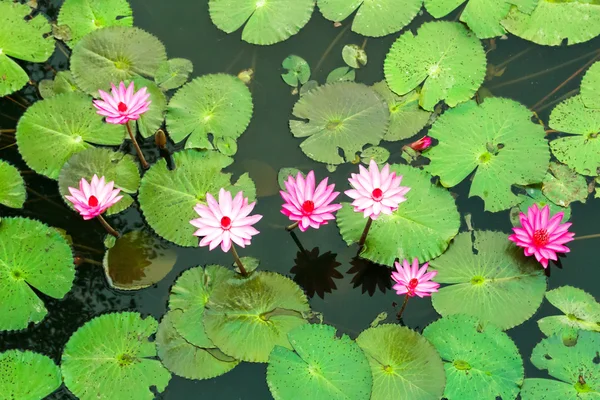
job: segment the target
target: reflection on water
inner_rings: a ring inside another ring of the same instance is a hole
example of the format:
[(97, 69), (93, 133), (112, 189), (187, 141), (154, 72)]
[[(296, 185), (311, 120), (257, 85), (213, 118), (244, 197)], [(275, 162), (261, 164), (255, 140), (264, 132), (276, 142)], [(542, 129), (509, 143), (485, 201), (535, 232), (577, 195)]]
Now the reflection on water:
[(290, 271), (294, 276), (294, 281), (300, 285), (305, 290), (308, 297), (312, 298), (316, 293), (320, 298), (324, 299), (325, 293), (332, 293), (332, 291), (337, 289), (334, 279), (342, 279), (343, 276), (336, 268), (341, 265), (336, 259), (337, 254), (331, 252), (331, 251), (321, 254), (319, 248), (315, 247), (311, 251), (301, 250), (296, 254), (295, 260), (295, 264)]
[(357, 256), (352, 259), (351, 263), (352, 267), (346, 272), (349, 274), (353, 274), (352, 281), (354, 288), (361, 287), (362, 293), (368, 292), (370, 296), (373, 296), (377, 288), (383, 293), (392, 288), (391, 270), (387, 266), (375, 263)]

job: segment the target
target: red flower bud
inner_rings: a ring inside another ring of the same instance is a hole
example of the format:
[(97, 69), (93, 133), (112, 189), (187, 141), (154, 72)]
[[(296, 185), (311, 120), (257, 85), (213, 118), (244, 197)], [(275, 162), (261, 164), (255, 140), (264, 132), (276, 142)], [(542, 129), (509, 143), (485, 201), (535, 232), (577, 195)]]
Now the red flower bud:
[(429, 136), (424, 136), (424, 137), (410, 144), (409, 147), (416, 151), (422, 151), (428, 148), (432, 145), (432, 140)]

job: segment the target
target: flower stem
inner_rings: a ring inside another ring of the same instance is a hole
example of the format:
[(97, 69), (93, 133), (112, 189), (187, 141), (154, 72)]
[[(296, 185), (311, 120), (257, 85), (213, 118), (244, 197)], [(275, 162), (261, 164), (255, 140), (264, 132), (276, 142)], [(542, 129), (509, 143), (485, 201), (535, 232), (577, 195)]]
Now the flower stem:
[(110, 225), (101, 215), (98, 215), (97, 218), (103, 226), (107, 231), (108, 233), (117, 238), (121, 237), (120, 236), (120, 234), (113, 228)]
[(298, 227), (299, 223), (299, 221), (295, 222), (295, 223), (290, 225), (285, 228), (288, 232), (290, 232), (296, 228)]
[(305, 256), (308, 259), (306, 260), (310, 259), (309, 255), (308, 253), (299, 240), (295, 232), (291, 231), (290, 230), (290, 235), (299, 249)]
[(363, 247), (370, 229), (373, 221), (373, 219), (369, 217), (366, 225), (360, 239), (358, 244), (359, 248), (362, 248)]
[(582, 240), (596, 238), (600, 238), (600, 233), (596, 234), (594, 234), (582, 236), (577, 236), (572, 240)]
[(410, 296), (407, 294), (405, 297), (404, 301), (400, 310), (397, 314), (397, 319), (400, 321), (402, 319), (402, 315), (406, 307)]
[(149, 165), (145, 159), (145, 158), (138, 143), (133, 134), (128, 120), (126, 123), (127, 130), (135, 148), (139, 159), (144, 169), (148, 169)]
[(231, 247), (232, 254), (242, 276), (246, 277), (249, 275), (248, 274), (239, 256), (233, 243), (232, 242)]

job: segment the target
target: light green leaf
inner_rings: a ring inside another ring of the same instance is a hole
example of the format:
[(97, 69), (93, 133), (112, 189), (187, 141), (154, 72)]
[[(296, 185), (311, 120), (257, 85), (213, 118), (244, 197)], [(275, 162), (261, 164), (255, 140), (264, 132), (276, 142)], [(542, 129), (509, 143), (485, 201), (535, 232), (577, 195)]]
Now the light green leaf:
[(162, 63), (158, 68), (156, 72), (155, 79), (156, 84), (163, 90), (167, 90), (179, 88), (181, 86), (186, 83), (193, 70), (193, 65), (191, 61), (183, 58), (173, 58), (175, 59), (170, 59)]
[(108, 215), (116, 214), (125, 210), (130, 207), (133, 202), (132, 195), (137, 193), (141, 181), (139, 169), (133, 156), (118, 152), (113, 152), (111, 149), (91, 147), (73, 155), (65, 164), (61, 170), (58, 180), (60, 194), (67, 205), (74, 210), (73, 205), (63, 197), (70, 194), (68, 187), (79, 188), (79, 183), (83, 177), (90, 182), (95, 173), (98, 177), (104, 176), (107, 182), (115, 181), (115, 188), (121, 189), (122, 199), (106, 211)]
[(346, 335), (336, 338), (336, 328), (328, 325), (312, 324), (307, 324), (290, 331), (288, 335), (292, 348), (276, 346), (271, 353), (267, 372), (267, 382), (274, 400), (364, 400), (369, 398), (373, 381), (367, 358), (359, 346)]
[(45, 79), (39, 82), (38, 87), (41, 96), (45, 99), (52, 97), (58, 94), (76, 92), (80, 91), (75, 82), (71, 72), (69, 71), (59, 71), (56, 76), (53, 80)]
[(417, 36), (409, 31), (400, 36), (392, 46), (385, 60), (384, 66), (385, 78), (391, 90), (400, 95), (406, 94), (413, 90), (423, 83), (421, 91), (419, 104), (426, 110), (433, 111), (436, 104), (442, 100), (451, 107), (468, 100), (473, 96), (483, 82), (486, 71), (486, 58), (484, 50), (478, 39), (460, 23), (444, 21), (424, 23), (417, 31)]
[(13, 208), (22, 208), (26, 199), (26, 192), (25, 183), (18, 169), (7, 162), (0, 159), (0, 204)]
[(290, 55), (282, 62), (282, 66), (286, 72), (285, 74), (280, 74), (285, 83), (292, 87), (296, 87), (300, 85), (304, 85), (310, 78), (311, 72), (309, 64), (302, 58), (296, 55)]
[(507, 17), (502, 21), (502, 25), (511, 33), (517, 36), (541, 45), (559, 46), (566, 39), (569, 45), (588, 41), (600, 34), (600, 2), (596, 0), (570, 0), (566, 1), (548, 0), (539, 0), (538, 4), (534, 11), (529, 15), (513, 7)]
[(217, 347), (227, 354), (237, 359), (252, 362), (267, 362), (270, 353), (276, 345), (292, 349), (287, 335), (292, 329), (307, 323), (302, 314), (310, 311), (307, 299), (302, 289), (291, 280), (277, 273), (260, 271), (254, 273), (246, 280), (231, 279), (214, 288), (204, 313), (204, 325), (207, 335)]
[(65, 384), (70, 391), (81, 400), (150, 400), (155, 398), (154, 393), (149, 388), (153, 386), (158, 393), (163, 392), (172, 376), (157, 358), (156, 344), (148, 338), (155, 334), (159, 324), (151, 317), (142, 318), (139, 313), (124, 312), (101, 315), (87, 322), (74, 333), (66, 344), (62, 357), (61, 367)]
[(600, 176), (600, 109), (591, 109), (584, 106), (581, 96), (574, 96), (558, 104), (551, 112), (549, 124), (552, 129), (574, 135), (556, 139), (550, 142), (550, 146), (555, 157), (561, 162), (572, 168), (580, 174), (588, 176)]
[(210, 16), (214, 24), (221, 30), (227, 33), (231, 33), (239, 29), (245, 24), (242, 34), (242, 40), (256, 45), (269, 45), (283, 41), (296, 34), (306, 25), (312, 14), (314, 7), (314, 0), (209, 0), (209, 6)]
[(362, 151), (360, 155), (361, 162), (368, 165), (370, 162), (370, 160), (375, 160), (377, 164), (381, 165), (387, 162), (390, 156), (390, 152), (386, 148), (380, 147), (369, 147)]
[(495, 400), (499, 398), (506, 400), (512, 400), (516, 398), (522, 384), (524, 374), (523, 361), (516, 346), (507, 334), (491, 324), (482, 325), (477, 318), (463, 315), (452, 315), (436, 321), (425, 328), (423, 336), (430, 341), (437, 350), (444, 361), (447, 382), (443, 397), (449, 400)]
[(155, 135), (156, 131), (161, 127), (164, 121), (167, 107), (167, 99), (164, 93), (154, 82), (139, 76), (133, 77), (134, 86), (137, 91), (146, 86), (147, 91), (150, 95), (149, 100), (151, 103), (148, 110), (143, 114), (140, 117), (136, 122), (138, 130), (142, 137), (147, 138)]
[(536, 367), (543, 370), (547, 370), (548, 374), (558, 380), (530, 378), (525, 380), (521, 394), (523, 400), (596, 400), (600, 398), (600, 367), (597, 361), (600, 344), (600, 334), (596, 332), (579, 331), (575, 343), (564, 344), (561, 336), (557, 335), (544, 339), (534, 348), (531, 360)]
[[(188, 222), (193, 219), (198, 218), (198, 214), (193, 210), (197, 203), (205, 203), (207, 191), (216, 197), (221, 187), (232, 191), (233, 196), (240, 190), (240, 186), (231, 186), (231, 174), (220, 171), (231, 164), (234, 160), (215, 151), (183, 150), (172, 155), (177, 169), (169, 170), (165, 160), (161, 159), (145, 173), (140, 187), (138, 200), (142, 211), (147, 222), (158, 235), (181, 246), (191, 247), (198, 245), (198, 238), (193, 235), (195, 228)], [(248, 189), (244, 190), (244, 196), (254, 200), (255, 189), (252, 184)], [(242, 182), (252, 182), (247, 176)]]
[(219, 137), (214, 139), (214, 146), (216, 150), (225, 155), (232, 157), (237, 153), (238, 147), (236, 139), (229, 137)]
[(117, 85), (122, 81), (127, 81), (138, 75), (153, 78), (159, 66), (167, 59), (164, 45), (154, 36), (138, 28), (117, 26), (113, 26), (93, 31), (85, 36), (74, 46), (71, 58), (71, 70), (78, 86), (85, 92), (98, 97), (98, 89), (109, 91), (111, 82)]
[(519, 197), (512, 192), (512, 185), (527, 185), (540, 182), (544, 179), (550, 160), (550, 156), (543, 126), (531, 122), (531, 112), (524, 106), (512, 100), (501, 98), (487, 98), (479, 107), (474, 100), (446, 112), (437, 119), (427, 135), (439, 140), (437, 145), (429, 149), (425, 156), (432, 161), (425, 169), (432, 174), (440, 177), (440, 183), (446, 187), (456, 186), (476, 170), (471, 186), (469, 197), (478, 196), (485, 201), (485, 210), (495, 212), (507, 209), (519, 203)]
[(347, 18), (351, 15), (358, 9), (352, 25), (352, 30), (357, 33), (366, 36), (379, 37), (394, 33), (399, 31), (411, 22), (420, 11), (423, 0), (318, 0), (317, 4), (324, 17), (332, 21), (339, 22)]
[(28, 351), (10, 350), (0, 354), (0, 386), (0, 391), (2, 399), (29, 400), (42, 400), (59, 388), (62, 383), (60, 371), (59, 367), (48, 357), (44, 355)]
[(16, 217), (14, 218), (2, 218), (0, 225), (0, 330), (19, 330), (27, 328), (31, 322), (38, 323), (43, 320), (47, 313), (44, 303), (37, 295), (33, 288), (46, 295), (56, 299), (62, 299), (72, 287), (75, 274), (74, 262), (71, 247), (63, 237), (55, 230), (38, 221)]
[[(0, 71), (3, 73), (0, 76), (0, 97), (9, 95), (21, 89), (28, 83), (29, 79), (27, 74), (19, 65), (4, 54), (0, 54)], [(0, 2), (0, 9), (2, 5)]]
[(582, 176), (577, 174), (567, 166), (559, 163), (551, 162), (548, 173), (544, 179), (542, 187), (543, 194), (554, 203), (563, 207), (568, 207), (573, 200), (585, 203), (588, 194), (588, 189), (586, 179)]
[(515, 226), (520, 226), (520, 221), (519, 216), (520, 212), (527, 213), (528, 209), (533, 205), (536, 204), (540, 209), (547, 205), (549, 206), (550, 214), (553, 215), (559, 212), (563, 212), (564, 214), (562, 221), (564, 223), (570, 219), (571, 213), (571, 207), (562, 207), (552, 202), (546, 197), (542, 193), (541, 189), (534, 187), (529, 187), (526, 189), (527, 195), (521, 195), (519, 196), (521, 200), (520, 204), (516, 207), (511, 208), (510, 215), (511, 223)]
[(346, 45), (342, 50), (342, 56), (345, 63), (349, 66), (356, 69), (360, 68), (366, 65), (368, 61), (367, 54), (364, 49), (357, 45)]
[[(425, 262), (443, 253), (452, 239), (458, 232), (460, 225), (460, 218), (453, 198), (447, 190), (431, 184), (431, 177), (421, 170), (405, 165), (393, 164), (390, 169), (403, 177), (401, 185), (411, 187), (406, 199), (392, 215), (380, 215), (378, 219), (373, 222), (360, 256), (376, 263), (386, 265), (391, 267), (397, 258), (401, 260), (418, 258), (420, 262)], [(337, 221), (342, 237), (349, 245), (358, 241), (367, 222), (362, 213), (356, 213), (350, 204), (344, 203), (342, 209), (337, 214)]]
[[(435, 281), (444, 284), (448, 284), (432, 295), (433, 307), (443, 316), (455, 314), (464, 314), (476, 317), (482, 321), (488, 321), (504, 330), (517, 326), (531, 317), (539, 307), (543, 299), (546, 288), (546, 276), (534, 259), (525, 257), (520, 249), (507, 239), (507, 235), (500, 232), (476, 231), (462, 233), (457, 236), (447, 252), (438, 258), (430, 262), (430, 268), (438, 272)], [(470, 240), (473, 234), (474, 240)]]
[(302, 85), (302, 86), (299, 91), (299, 95), (302, 96), (306, 94), (312, 90), (317, 88), (318, 86), (319, 88), (319, 83), (315, 80), (309, 80), (306, 84)]
[(581, 97), (583, 102), (586, 107), (593, 108), (597, 109), (600, 108), (600, 62), (595, 62), (588, 70), (584, 76), (581, 85)]
[(405, 327), (394, 324), (385, 324), (363, 331), (355, 340), (365, 353), (370, 363), (373, 377), (373, 389), (370, 400), (408, 399), (415, 400), (439, 400), (443, 395), (446, 379), (443, 363), (436, 349), (427, 340), (417, 333)]
[(60, 10), (58, 21), (58, 25), (67, 25), (70, 29), (70, 39), (66, 42), (68, 46), (72, 48), (86, 35), (95, 30), (111, 26), (125, 26), (129, 27), (133, 26), (133, 20), (132, 11), (127, 0), (65, 0)]
[(290, 120), (290, 128), (294, 136), (298, 138), (307, 138), (300, 146), (304, 153), (313, 160), (329, 164), (340, 164), (346, 161), (339, 154), (339, 150), (343, 151), (346, 160), (352, 160), (367, 144), (378, 145), (387, 130), (389, 118), (389, 112), (385, 104), (371, 88), (365, 85), (352, 82), (339, 82), (319, 87), (311, 91), (300, 98), (294, 107), (293, 114), (298, 119)]
[(345, 66), (344, 67), (340, 67), (333, 70), (329, 73), (326, 79), (326, 83), (333, 83), (341, 81), (355, 81), (355, 70), (349, 67)]

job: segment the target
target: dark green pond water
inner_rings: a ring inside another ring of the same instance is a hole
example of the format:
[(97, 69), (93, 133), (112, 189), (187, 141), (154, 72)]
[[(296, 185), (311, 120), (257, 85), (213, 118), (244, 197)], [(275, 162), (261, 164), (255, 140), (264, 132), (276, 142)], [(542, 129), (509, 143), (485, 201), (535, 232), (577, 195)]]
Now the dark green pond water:
[[(261, 232), (240, 255), (260, 258), (262, 269), (275, 271), (296, 279), (312, 296), (310, 303), (313, 310), (323, 313), (325, 322), (354, 338), (382, 311), (395, 315), (394, 303), (403, 301), (392, 291), (388, 268), (371, 264), (365, 261), (353, 262), (357, 249), (343, 243), (335, 223), (298, 235), (307, 250), (317, 248), (320, 253), (332, 252), (338, 264), (325, 256), (325, 265), (295, 265), (298, 248), (283, 228), (289, 221), (280, 213), (281, 199), (278, 193), (276, 174), (280, 168), (293, 166), (305, 170), (314, 169), (319, 179), (329, 175), (342, 191), (347, 188), (347, 175), (358, 167), (351, 164), (341, 165), (335, 173), (328, 173), (323, 164), (313, 162), (303, 154), (288, 128), (288, 120), (297, 97), (280, 78), (282, 59), (294, 53), (307, 60), (313, 69), (312, 79), (323, 82), (330, 70), (344, 65), (340, 52), (345, 44), (363, 44), (364, 38), (343, 27), (336, 28), (316, 11), (308, 25), (297, 35), (282, 43), (267, 47), (254, 46), (241, 41), (239, 33), (225, 35), (210, 22), (206, 1), (131, 0), (136, 25), (157, 36), (166, 46), (170, 58), (179, 57), (190, 59), (194, 65), (194, 76), (219, 72), (237, 73), (250, 67), (255, 70), (251, 88), (255, 109), (251, 124), (238, 142), (239, 148), (230, 171), (237, 175), (247, 171), (257, 184), (259, 199), (255, 211), (265, 216), (257, 226)], [(15, 348), (32, 350), (51, 356), (58, 364), (64, 346), (71, 334), (88, 320), (102, 313), (131, 310), (160, 319), (166, 310), (170, 286), (183, 271), (197, 265), (215, 264), (231, 265), (231, 256), (218, 250), (211, 252), (206, 248), (178, 248), (165, 242), (177, 252), (177, 261), (172, 271), (154, 287), (132, 292), (120, 292), (109, 288), (101, 268), (92, 262), (79, 265), (73, 290), (60, 302), (40, 294), (50, 312), (43, 322), (22, 332), (0, 333), (0, 351)], [(540, 46), (510, 36), (507, 40), (496, 39), (496, 49), (488, 53), (488, 65), (508, 63), (505, 72), (484, 84), (495, 96), (509, 97), (531, 107), (546, 121), (555, 101), (579, 87), (581, 74), (572, 79), (541, 104), (536, 104), (597, 55), (600, 48), (600, 38), (580, 45), (556, 48)], [(104, 230), (94, 221), (86, 222), (66, 207), (58, 194), (56, 182), (34, 174), (21, 160), (11, 137), (2, 136), (0, 156), (19, 166), (30, 190), (24, 210), (14, 211), (0, 206), (1, 216), (23, 215), (66, 230), (73, 238), (77, 255), (97, 261), (102, 261)], [(266, 364), (242, 364), (219, 378), (203, 381), (192, 381), (174, 376), (160, 399), (271, 399), (265, 380)], [(549, 289), (568, 284), (582, 289), (598, 297), (599, 264), (596, 259), (600, 239), (572, 241), (570, 254), (563, 261), (563, 269), (551, 267)], [(510, 232), (511, 225), (506, 211), (494, 214), (483, 211), (483, 203), (479, 198), (467, 199), (469, 181), (453, 189), (461, 215), (470, 212), (475, 228)], [(529, 361), (533, 346), (543, 338), (535, 321), (558, 312), (546, 301), (532, 319), (507, 332), (518, 345), (524, 360), (527, 377), (544, 377)], [(399, 33), (384, 38), (367, 40), (368, 66), (357, 71), (357, 81), (372, 84), (383, 79), (383, 59)], [(600, 200), (589, 198), (587, 204), (572, 204), (573, 231), (579, 236), (600, 232)], [(429, 299), (414, 299), (409, 303), (403, 319), (406, 325), (419, 331), (438, 317)], [(109, 219), (121, 232), (146, 228), (138, 206)], [(0, 99), (0, 129), (13, 129), (23, 109), (5, 99)], [(150, 138), (143, 145), (148, 161), (153, 162), (160, 156)], [(66, 69), (66, 59), (58, 50), (49, 62), (57, 69)], [(392, 154), (390, 162), (399, 162), (402, 143), (385, 144)], [(53, 75), (39, 66), (29, 70), (35, 80)], [(75, 399), (63, 387), (50, 399)], [(55, 17), (61, 2), (55, 0), (47, 9), (49, 16)], [(408, 27), (413, 29), (431, 17), (423, 14)], [(36, 97), (26, 91), (21, 95), (32, 102)]]

